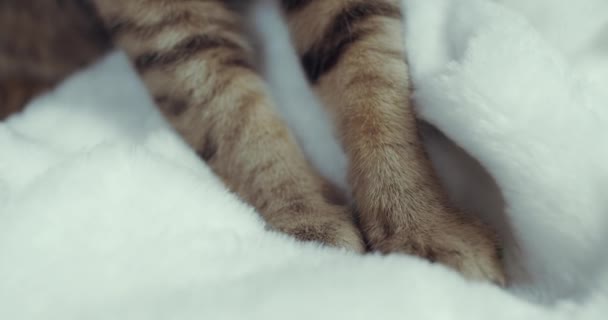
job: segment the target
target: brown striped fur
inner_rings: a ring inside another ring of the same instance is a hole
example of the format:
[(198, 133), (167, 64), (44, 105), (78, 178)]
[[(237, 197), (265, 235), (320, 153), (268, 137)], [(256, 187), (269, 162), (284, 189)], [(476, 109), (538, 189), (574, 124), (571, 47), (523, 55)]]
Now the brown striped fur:
[[(309, 80), (331, 114), (349, 160), (349, 179), (353, 192), (356, 216), (307, 162), (289, 130), (277, 114), (264, 82), (256, 70), (253, 45), (242, 29), (241, 9), (251, 2), (246, 0), (93, 0), (91, 5), (85, 0), (6, 0), (0, 3), (0, 90), (0, 117), (19, 109), (29, 97), (57, 83), (71, 72), (96, 58), (110, 47), (110, 40), (127, 53), (166, 118), (183, 138), (235, 193), (258, 210), (270, 227), (301, 239), (362, 251), (366, 248), (376, 251), (414, 254), (450, 266), (470, 278), (505, 283), (494, 235), (484, 226), (451, 207), (432, 170), (419, 138), (414, 115), (409, 102), (409, 82), (401, 31), (402, 17), (398, 0), (281, 0), (293, 42)], [(69, 50), (58, 44), (69, 40), (73, 45)], [(20, 33), (5, 32), (7, 26)]]

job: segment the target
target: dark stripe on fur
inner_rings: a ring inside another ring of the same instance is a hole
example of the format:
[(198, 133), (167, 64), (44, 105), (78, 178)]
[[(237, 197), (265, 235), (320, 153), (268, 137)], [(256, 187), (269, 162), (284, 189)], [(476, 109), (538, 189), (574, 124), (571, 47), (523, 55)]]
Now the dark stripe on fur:
[(356, 26), (363, 21), (374, 16), (380, 16), (401, 19), (401, 11), (398, 6), (383, 2), (371, 1), (364, 1), (355, 3), (343, 9), (335, 18), (326, 31), (325, 35), (305, 53), (301, 57), (301, 61), (309, 80), (314, 84), (322, 76), (333, 68), (337, 64), (344, 53), (351, 45), (359, 40), (372, 31), (370, 28), (363, 28)]
[(154, 68), (162, 67), (186, 60), (202, 52), (212, 49), (221, 48), (225, 48), (233, 50), (242, 50), (242, 48), (236, 43), (228, 39), (219, 37), (215, 37), (208, 35), (201, 34), (197, 35), (193, 35), (185, 39), (167, 51), (156, 51), (140, 54), (135, 60), (135, 67), (141, 72)]
[(284, 10), (289, 13), (302, 9), (312, 2), (314, 0), (282, 0), (282, 5)]
[(254, 64), (253, 66), (252, 62), (242, 55), (235, 54), (234, 56), (230, 56), (223, 59), (220, 62), (223, 67), (234, 68), (239, 68), (246, 69), (254, 71), (255, 69)]
[(154, 97), (156, 103), (162, 111), (169, 116), (177, 117), (187, 110), (188, 106), (187, 102), (183, 99), (172, 98), (172, 97), (165, 95), (161, 96)]
[(212, 161), (216, 155), (218, 151), (218, 147), (216, 143), (211, 139), (209, 133), (206, 136), (205, 143), (203, 147), (196, 150), (198, 156), (203, 160), (207, 162)]

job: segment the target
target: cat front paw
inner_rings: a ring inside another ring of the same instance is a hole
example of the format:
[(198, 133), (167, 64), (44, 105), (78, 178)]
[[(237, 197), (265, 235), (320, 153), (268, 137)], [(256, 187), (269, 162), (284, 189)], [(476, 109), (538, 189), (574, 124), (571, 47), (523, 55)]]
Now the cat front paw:
[(301, 241), (308, 242), (316, 242), (327, 246), (341, 248), (360, 253), (366, 252), (362, 234), (355, 223), (351, 213), (346, 207), (326, 204), (314, 206), (312, 212), (299, 212), (298, 214), (284, 213), (268, 219), (268, 224), (272, 230), (278, 231), (289, 235)]
[(488, 228), (482, 224), (466, 217), (455, 210), (444, 209), (440, 212), (426, 213), (417, 213), (413, 215), (423, 217), (424, 223), (413, 222), (406, 226), (395, 228), (382, 227), (382, 223), (377, 222), (364, 225), (363, 230), (371, 250), (386, 253), (403, 253), (421, 257), (431, 262), (439, 263), (457, 271), (467, 279), (481, 281), (488, 281), (504, 287), (507, 282), (501, 259), (501, 254), (495, 234)]

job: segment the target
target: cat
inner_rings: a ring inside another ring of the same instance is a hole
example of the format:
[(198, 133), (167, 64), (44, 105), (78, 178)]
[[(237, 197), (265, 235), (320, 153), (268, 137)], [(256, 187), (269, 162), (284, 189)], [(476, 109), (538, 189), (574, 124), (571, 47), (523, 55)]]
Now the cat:
[(400, 0), (276, 0), (284, 14), (292, 41), (308, 80), (327, 109), (349, 161), (348, 174), (354, 205), (349, 207), (327, 181), (308, 163), (293, 136), (276, 111), (264, 80), (257, 71), (254, 42), (244, 29), (243, 12), (254, 0), (3, 0), (0, 4), (0, 104), (0, 118), (18, 110), (33, 96), (54, 86), (71, 73), (94, 61), (115, 45), (126, 53), (167, 121), (233, 192), (256, 209), (271, 229), (286, 233), (298, 239), (363, 252), (367, 250), (385, 253), (397, 252), (415, 255), (453, 268), (468, 278), (505, 285), (506, 281), (495, 236), (489, 228), (451, 206), (435, 175), (421, 142), (410, 100), (411, 89), (402, 31), (403, 18)]

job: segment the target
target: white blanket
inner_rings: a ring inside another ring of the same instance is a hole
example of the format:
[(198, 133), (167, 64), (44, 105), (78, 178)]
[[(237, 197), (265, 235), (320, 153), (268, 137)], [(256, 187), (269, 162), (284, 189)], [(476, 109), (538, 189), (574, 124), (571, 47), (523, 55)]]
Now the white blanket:
[[(426, 137), (430, 153), (454, 201), (496, 226), (506, 242), (506, 259), (513, 286), (506, 290), (482, 283), (470, 283), (446, 268), (408, 256), (362, 256), (294, 241), (285, 236), (265, 231), (255, 211), (228, 192), (208, 168), (175, 136), (152, 107), (152, 103), (122, 54), (116, 53), (66, 82), (61, 88), (33, 102), (26, 111), (0, 124), (0, 319), (506, 319), (605, 319), (608, 309), (608, 203), (608, 0), (405, 0), (406, 35), (419, 115), (440, 129), (466, 152), (431, 131)], [(304, 85), (292, 57), (271, 59), (278, 67), (267, 72), (286, 117), (315, 164), (333, 180), (343, 184), (345, 161), (311, 93), (298, 90)], [(261, 8), (252, 15), (263, 18), (257, 27), (265, 34), (276, 32), (277, 16)], [(269, 57), (285, 51), (285, 42), (267, 44)]]

